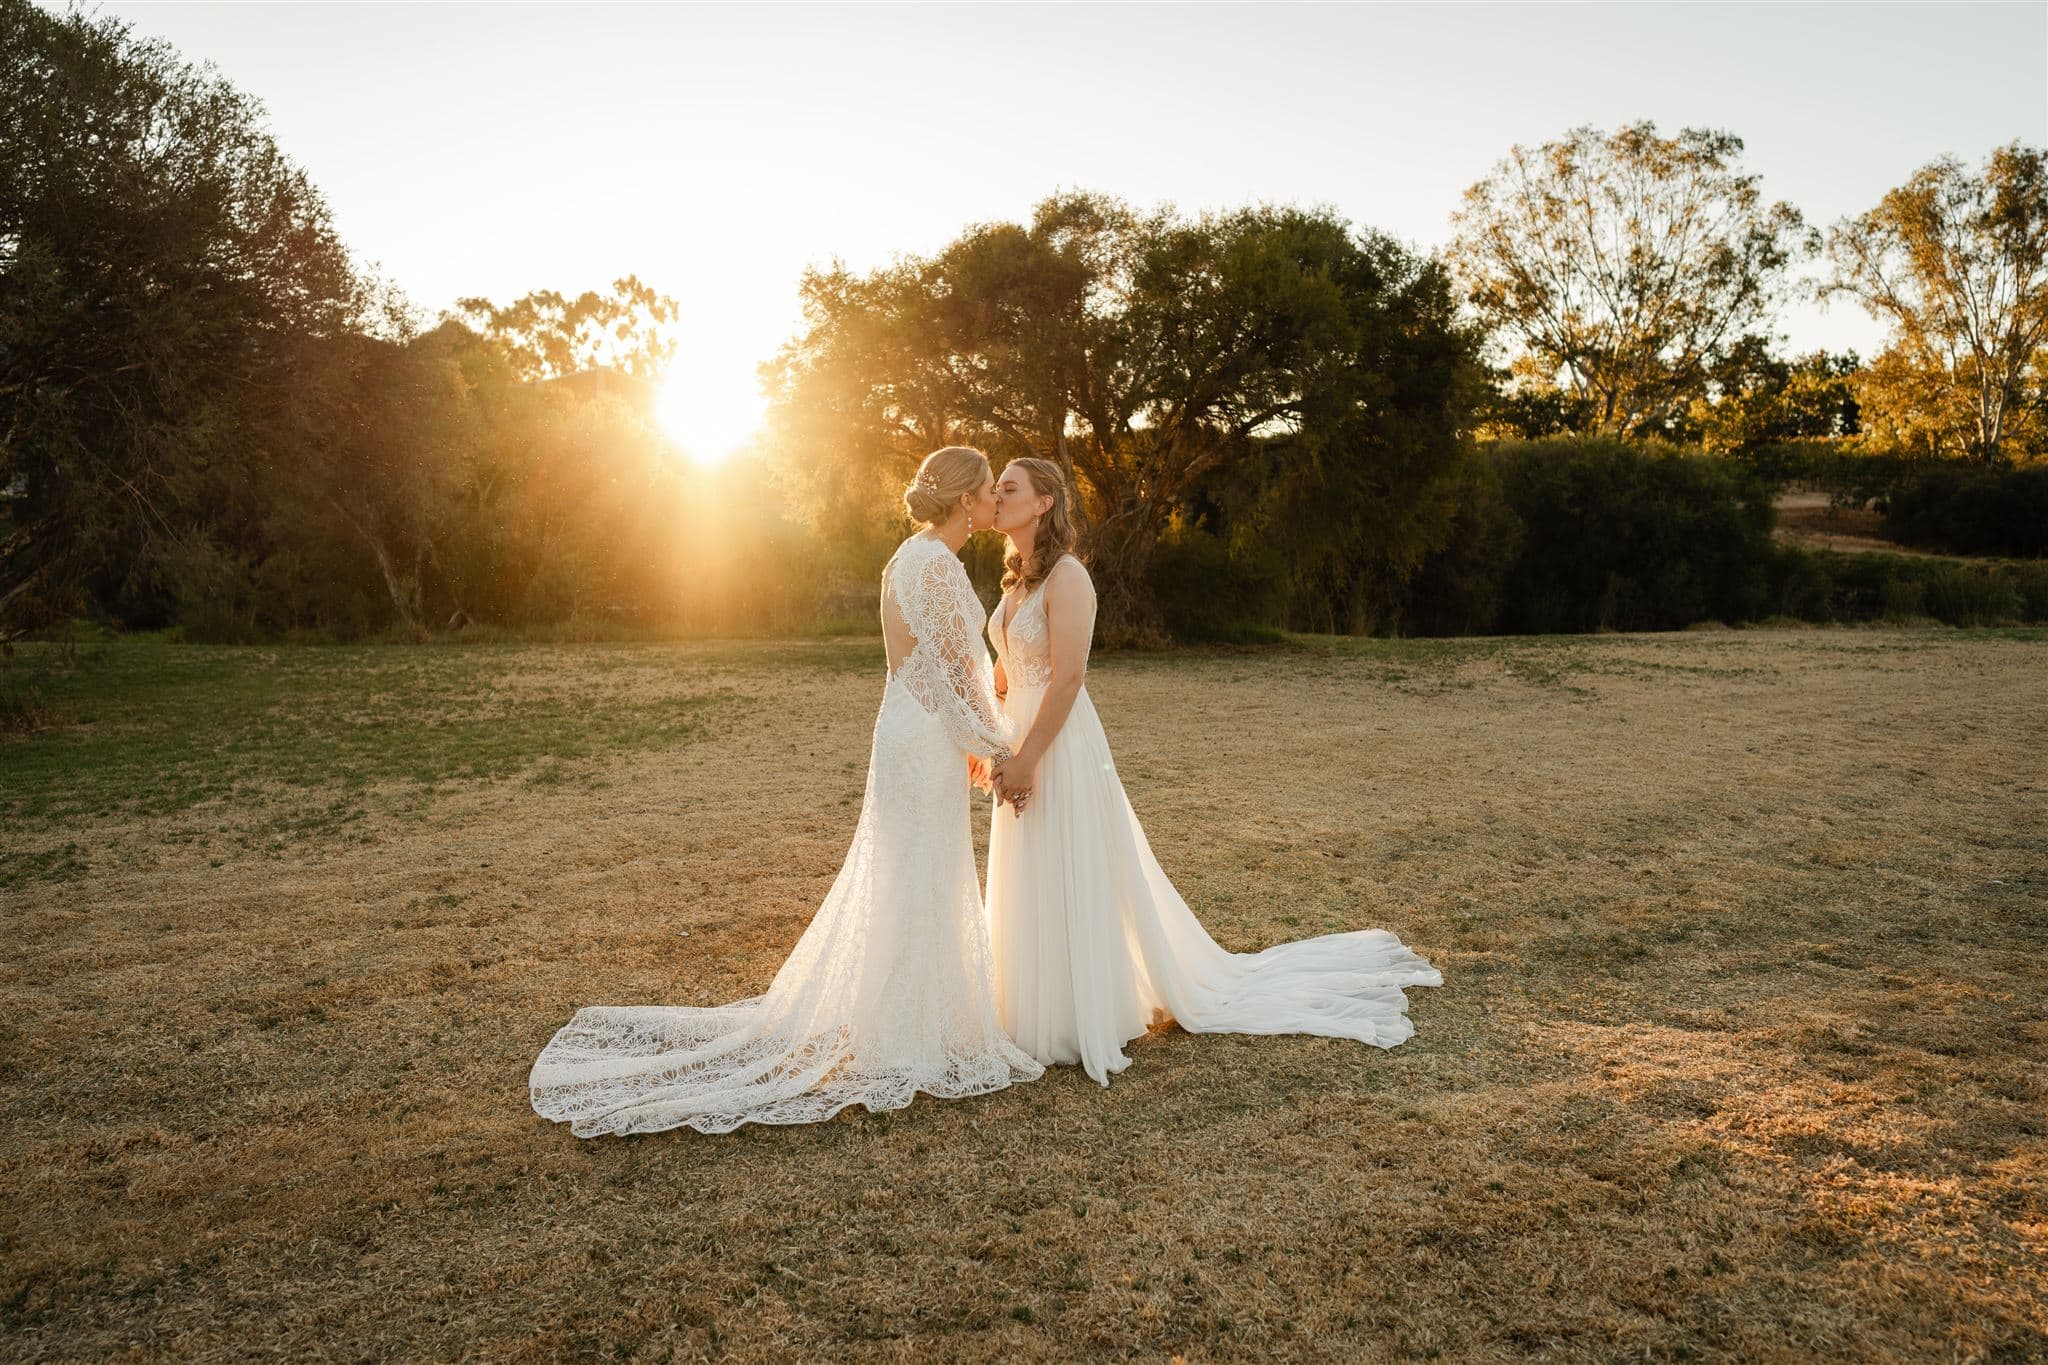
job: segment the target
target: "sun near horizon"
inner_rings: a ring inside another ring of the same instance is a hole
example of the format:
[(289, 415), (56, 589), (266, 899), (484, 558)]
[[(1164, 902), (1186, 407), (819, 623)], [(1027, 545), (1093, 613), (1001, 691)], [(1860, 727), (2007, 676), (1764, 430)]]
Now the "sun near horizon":
[(723, 464), (747, 445), (760, 426), (764, 413), (759, 397), (678, 363), (661, 380), (655, 399), (655, 417), (661, 429), (688, 462), (702, 469)]

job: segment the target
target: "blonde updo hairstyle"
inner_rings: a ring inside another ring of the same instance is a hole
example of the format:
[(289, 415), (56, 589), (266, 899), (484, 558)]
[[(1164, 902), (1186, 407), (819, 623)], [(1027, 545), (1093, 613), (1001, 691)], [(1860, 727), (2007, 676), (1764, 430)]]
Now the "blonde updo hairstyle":
[(942, 523), (950, 517), (963, 494), (973, 494), (991, 475), (990, 463), (984, 453), (970, 446), (949, 446), (931, 452), (922, 461), (915, 477), (904, 489), (903, 502), (910, 519), (916, 524), (926, 527)]
[(1060, 467), (1052, 461), (1037, 457), (1021, 457), (1008, 461), (1003, 472), (1021, 471), (1037, 497), (1051, 496), (1053, 504), (1039, 517), (1029, 564), (1013, 547), (1005, 554), (1002, 590), (1006, 593), (1019, 584), (1028, 589), (1037, 587), (1064, 554), (1072, 550), (1075, 538), (1070, 508), (1070, 494), (1066, 479)]

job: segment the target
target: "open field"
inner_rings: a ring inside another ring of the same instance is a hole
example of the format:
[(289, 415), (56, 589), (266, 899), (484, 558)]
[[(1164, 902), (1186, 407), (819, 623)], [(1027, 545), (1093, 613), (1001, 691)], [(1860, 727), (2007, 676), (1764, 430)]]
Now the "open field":
[(717, 1003), (763, 989), (829, 882), (852, 830), (881, 679), (878, 642), (224, 649), (122, 642), (52, 691), (70, 726), (0, 741), (0, 910), (5, 916), (0, 1348), (8, 1358), (782, 1358), (1715, 1359), (2048, 1359), (2048, 630), (1757, 629), (1506, 640), (1307, 640), (1295, 651), (1106, 657), (1089, 682), (1158, 855), (1220, 942), (1238, 950), (1341, 927), (1388, 926), (1441, 967), (1446, 985), (1410, 992), (1418, 1036), (1390, 1053), (1321, 1038), (1196, 1037), (1162, 1027), (1106, 1092), (1069, 1067), (1002, 1094), (796, 1128), (581, 1141), (530, 1113), (523, 1082), (536, 1050), (582, 1003)]

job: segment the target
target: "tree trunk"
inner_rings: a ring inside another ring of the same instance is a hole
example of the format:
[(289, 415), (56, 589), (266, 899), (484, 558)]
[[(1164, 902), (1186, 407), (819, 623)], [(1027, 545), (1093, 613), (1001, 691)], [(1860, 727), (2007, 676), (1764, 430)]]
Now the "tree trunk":
[(392, 556), (380, 537), (365, 532), (365, 536), (376, 559), (395, 608), (408, 635), (417, 642), (428, 639), (428, 633), (420, 621), (416, 604), (417, 583), (407, 584), (397, 573)]
[(329, 500), (368, 546), (376, 560), (394, 607), (407, 634), (416, 642), (424, 642), (430, 635), (420, 622), (417, 599), (418, 589), (417, 580), (409, 588), (397, 573), (395, 563), (382, 538), (356, 517), (339, 500)]
[(1169, 641), (1147, 580), (1150, 562), (1158, 536), (1158, 509), (1151, 502), (1133, 498), (1106, 514), (1092, 525), (1086, 547), (1088, 569), (1097, 591), (1096, 639), (1104, 647), (1160, 647)]

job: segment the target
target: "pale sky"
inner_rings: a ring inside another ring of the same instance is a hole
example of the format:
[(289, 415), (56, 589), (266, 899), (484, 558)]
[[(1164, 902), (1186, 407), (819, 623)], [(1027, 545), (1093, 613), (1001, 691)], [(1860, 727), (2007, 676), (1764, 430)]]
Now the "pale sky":
[[(341, 236), (431, 315), (465, 294), (505, 301), (539, 287), (575, 293), (632, 272), (683, 305), (678, 358), (692, 435), (706, 448), (737, 440), (760, 410), (754, 367), (798, 328), (800, 271), (836, 257), (860, 270), (940, 248), (972, 222), (1022, 219), (1057, 188), (1085, 188), (1196, 212), (1265, 201), (1327, 206), (1425, 250), (1443, 244), (1462, 192), (1519, 143), (1532, 147), (1585, 123), (1605, 130), (1648, 117), (1666, 134), (1701, 125), (1736, 132), (1768, 199), (1788, 199), (1817, 227), (1866, 209), (1927, 161), (1948, 152), (1973, 165), (2012, 138), (2048, 145), (2048, 3), (1972, 4), (1939, 4), (899, 5), (101, 4), (263, 100), (280, 143), (325, 193)], [(1853, 305), (1788, 310), (1780, 323), (1790, 349), (1876, 349), (1882, 331)]]

